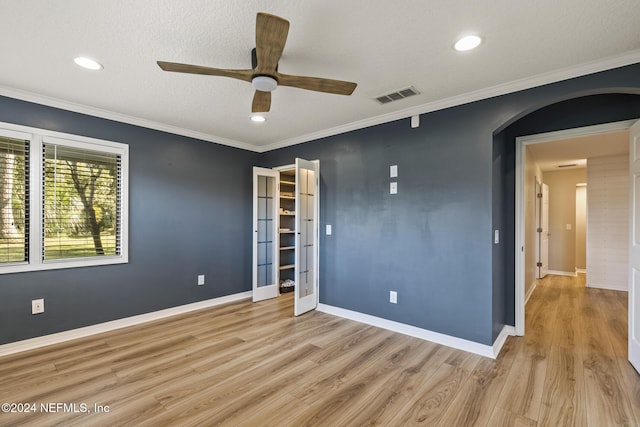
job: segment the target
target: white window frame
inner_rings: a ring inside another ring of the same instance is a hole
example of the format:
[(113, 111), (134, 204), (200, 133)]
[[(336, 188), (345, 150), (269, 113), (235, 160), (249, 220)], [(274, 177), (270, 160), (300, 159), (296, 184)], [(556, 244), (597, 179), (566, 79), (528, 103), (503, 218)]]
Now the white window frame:
[[(30, 174), (28, 178), (30, 187), (29, 202), (29, 261), (25, 262), (7, 263), (0, 264), (0, 274), (93, 266), (107, 265), (128, 263), (128, 241), (129, 179), (129, 148), (127, 144), (52, 131), (19, 125), (0, 122), (0, 136), (29, 140), (29, 166)], [(121, 222), (120, 226), (121, 240), (120, 254), (67, 259), (43, 260), (43, 221), (42, 196), (44, 189), (42, 178), (42, 155), (43, 143), (62, 145), (89, 150), (106, 152), (120, 155), (121, 161), (121, 171), (120, 214)]]

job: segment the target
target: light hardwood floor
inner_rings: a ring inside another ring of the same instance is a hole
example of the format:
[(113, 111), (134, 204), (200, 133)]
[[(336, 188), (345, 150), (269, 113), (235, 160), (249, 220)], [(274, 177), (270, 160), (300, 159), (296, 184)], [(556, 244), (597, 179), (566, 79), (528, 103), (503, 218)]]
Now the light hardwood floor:
[[(640, 425), (640, 378), (627, 361), (627, 294), (586, 288), (582, 279), (550, 276), (539, 283), (526, 309), (526, 337), (509, 337), (497, 361), (317, 312), (293, 319), (291, 294), (262, 303), (238, 302), (28, 352), (0, 358), (0, 402), (37, 403), (36, 413), (0, 413), (0, 425), (122, 425), (361, 426), (365, 425), (492, 426), (590, 426)], [(57, 412), (43, 414), (40, 403), (75, 403), (78, 412), (84, 403), (92, 413)], [(94, 413), (94, 404), (110, 407), (108, 413)]]

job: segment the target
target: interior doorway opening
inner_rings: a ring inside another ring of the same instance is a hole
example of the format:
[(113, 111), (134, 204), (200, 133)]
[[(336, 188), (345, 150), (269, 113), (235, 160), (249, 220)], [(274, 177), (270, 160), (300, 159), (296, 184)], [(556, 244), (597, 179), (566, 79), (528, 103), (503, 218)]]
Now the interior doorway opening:
[[(516, 138), (516, 221), (515, 298), (515, 327), (517, 335), (524, 335), (525, 311), (526, 302), (533, 292), (538, 275), (527, 274), (527, 270), (534, 271), (538, 268), (538, 260), (534, 266), (531, 265), (531, 256), (527, 257), (527, 252), (539, 242), (531, 243), (531, 239), (536, 239), (539, 228), (540, 214), (531, 211), (532, 202), (527, 202), (526, 197), (538, 197), (536, 182), (527, 182), (527, 166), (531, 164), (533, 156), (529, 148), (537, 144), (546, 145), (551, 149), (556, 142), (563, 141), (572, 141), (577, 144), (588, 139), (596, 139), (588, 142), (597, 144), (597, 139), (609, 134), (622, 133), (626, 149), (627, 157), (629, 144), (628, 130), (636, 120), (628, 120), (600, 125), (583, 127), (554, 132), (550, 132), (520, 137)], [(576, 275), (575, 257), (571, 268), (553, 271), (553, 261), (549, 261), (551, 266), (547, 271), (551, 273), (564, 273)], [(578, 217), (576, 213), (574, 224), (568, 223), (562, 225), (565, 232), (572, 231), (577, 224)], [(527, 219), (534, 217), (536, 227), (533, 235)], [(580, 190), (574, 183), (574, 189), (576, 201)], [(614, 156), (621, 153), (605, 153), (595, 158), (608, 155)], [(564, 156), (577, 155), (575, 149)], [(538, 170), (536, 175), (543, 176), (542, 171)], [(577, 238), (571, 249), (577, 245)], [(630, 231), (626, 230), (625, 240)], [(536, 257), (540, 254), (541, 250), (537, 250)], [(589, 273), (589, 267), (587, 262), (587, 276)], [(625, 264), (625, 270), (628, 270), (628, 264)], [(625, 215), (628, 217), (628, 206)], [(553, 230), (550, 235), (553, 239)], [(628, 173), (626, 179), (628, 185)], [(529, 189), (532, 185), (534, 190)], [(549, 191), (554, 192), (552, 187)]]

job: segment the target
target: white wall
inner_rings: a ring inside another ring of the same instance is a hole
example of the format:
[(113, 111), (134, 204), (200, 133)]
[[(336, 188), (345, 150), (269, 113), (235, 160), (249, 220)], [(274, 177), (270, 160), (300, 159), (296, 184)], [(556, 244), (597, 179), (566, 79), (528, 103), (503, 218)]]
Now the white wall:
[(575, 233), (576, 237), (575, 248), (576, 253), (575, 256), (575, 266), (576, 270), (586, 270), (586, 212), (587, 208), (586, 193), (586, 186), (576, 186), (576, 208)]
[(628, 155), (588, 159), (587, 176), (587, 286), (601, 288), (627, 291), (628, 285), (629, 196), (629, 162)]

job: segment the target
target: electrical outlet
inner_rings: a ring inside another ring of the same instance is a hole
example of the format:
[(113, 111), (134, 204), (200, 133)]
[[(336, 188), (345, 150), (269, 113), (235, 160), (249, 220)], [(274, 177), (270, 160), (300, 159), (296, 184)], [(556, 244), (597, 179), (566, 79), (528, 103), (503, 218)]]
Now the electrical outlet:
[(389, 302), (395, 304), (397, 304), (397, 292), (395, 291), (390, 291), (389, 294)]
[(32, 300), (32, 314), (37, 314), (44, 313), (44, 299), (35, 299), (37, 300)]
[(198, 275), (197, 282), (198, 285), (200, 286), (205, 284), (205, 275)]

